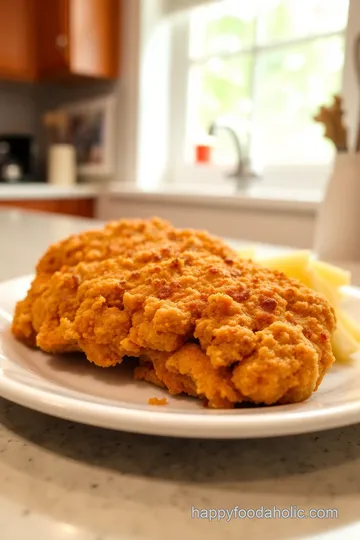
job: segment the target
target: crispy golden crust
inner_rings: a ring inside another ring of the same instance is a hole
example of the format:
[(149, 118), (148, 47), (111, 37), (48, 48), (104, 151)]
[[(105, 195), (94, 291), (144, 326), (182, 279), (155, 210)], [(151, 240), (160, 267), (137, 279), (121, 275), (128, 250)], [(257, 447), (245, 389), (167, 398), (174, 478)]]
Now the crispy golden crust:
[(160, 246), (177, 245), (180, 252), (187, 250), (199, 250), (208, 251), (221, 257), (225, 257), (233, 253), (230, 247), (216, 238), (211, 236), (205, 232), (188, 229), (176, 229), (168, 222), (155, 217), (149, 220), (123, 220), (108, 223), (103, 229), (90, 231), (75, 235), (51, 246), (37, 264), (37, 273), (51, 274), (65, 266), (71, 267), (81, 262), (91, 262), (105, 260), (119, 256), (132, 257), (138, 249), (145, 250)]
[(35, 346), (39, 315), (39, 309), (33, 306), (42, 293), (53, 273), (63, 268), (76, 266), (80, 262), (90, 262), (107, 260), (118, 256), (131, 257), (140, 249), (145, 251), (167, 246), (179, 252), (187, 250), (197, 251), (204, 250), (224, 258), (235, 255), (232, 249), (221, 241), (201, 231), (175, 229), (171, 224), (158, 218), (147, 220), (123, 220), (108, 223), (103, 229), (90, 231), (75, 235), (51, 246), (37, 264), (36, 276), (25, 299), (17, 304), (15, 311), (12, 327), (13, 334), (20, 340), (31, 346)]
[[(82, 262), (73, 267), (63, 266), (52, 274), (38, 274), (28, 298), (17, 309), (13, 330), (17, 336), (20, 317), (25, 321), (19, 335), (26, 340), (26, 330), (31, 324), (38, 347), (49, 352), (84, 350), (88, 360), (104, 368), (121, 362), (124, 356), (138, 356), (143, 361), (135, 371), (135, 377), (166, 387), (173, 394), (185, 393), (202, 398), (213, 408), (233, 407), (237, 403), (245, 401), (268, 404), (301, 401), (311, 395), (334, 360), (330, 340), (335, 324), (334, 311), (320, 295), (279, 272), (261, 267), (251, 262), (237, 259), (233, 251), (221, 242), (203, 233), (175, 230), (165, 223), (161, 230), (166, 230), (166, 241), (144, 240), (141, 250), (134, 246), (129, 257), (130, 241), (127, 235), (125, 255), (94, 262)], [(60, 251), (72, 243), (63, 243)]]

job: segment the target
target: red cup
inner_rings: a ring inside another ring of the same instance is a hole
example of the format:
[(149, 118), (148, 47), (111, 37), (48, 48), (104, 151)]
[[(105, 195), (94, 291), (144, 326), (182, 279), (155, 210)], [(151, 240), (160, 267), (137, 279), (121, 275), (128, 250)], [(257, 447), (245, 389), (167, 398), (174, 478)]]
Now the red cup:
[(200, 144), (195, 146), (195, 162), (199, 164), (210, 163), (211, 159), (211, 147), (208, 145)]

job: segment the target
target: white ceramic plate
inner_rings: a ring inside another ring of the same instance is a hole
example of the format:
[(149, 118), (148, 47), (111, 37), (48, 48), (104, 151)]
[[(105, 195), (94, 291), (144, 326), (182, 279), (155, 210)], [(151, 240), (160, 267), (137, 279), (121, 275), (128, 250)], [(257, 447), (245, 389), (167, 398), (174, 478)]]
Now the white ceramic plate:
[[(170, 397), (167, 392), (146, 383), (134, 381), (129, 370), (122, 366), (110, 369), (101, 369), (89, 363), (80, 355), (50, 355), (29, 349), (15, 340), (10, 333), (9, 326), (16, 301), (24, 296), (31, 280), (30, 276), (0, 283), (0, 395), (14, 402), (51, 415), (102, 427), (141, 433), (172, 436), (212, 438), (238, 438), (263, 437), (302, 433), (348, 425), (360, 421), (360, 356), (347, 364), (335, 364), (325, 378), (319, 390), (308, 401), (299, 404), (220, 411), (205, 409), (199, 401), (186, 397)], [(360, 321), (360, 289), (347, 288), (346, 309)], [(148, 398), (167, 396), (168, 406), (148, 406)]]

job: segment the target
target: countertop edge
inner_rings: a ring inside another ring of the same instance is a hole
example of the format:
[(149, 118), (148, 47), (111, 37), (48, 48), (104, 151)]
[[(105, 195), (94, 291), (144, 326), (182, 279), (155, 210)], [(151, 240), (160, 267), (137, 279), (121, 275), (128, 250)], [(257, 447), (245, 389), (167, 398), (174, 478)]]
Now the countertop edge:
[(174, 192), (163, 190), (154, 191), (148, 190), (143, 190), (134, 186), (130, 187), (121, 186), (113, 184), (109, 185), (104, 195), (109, 196), (113, 199), (118, 199), (140, 201), (165, 202), (175, 204), (185, 204), (193, 206), (200, 206), (218, 208), (224, 207), (229, 208), (237, 208), (272, 211), (292, 212), (316, 214), (320, 205), (320, 200), (303, 198), (270, 197), (260, 197), (252, 195), (242, 194), (225, 195), (211, 194), (206, 194), (198, 192)]
[(24, 184), (6, 185), (0, 184), (0, 202), (10, 200), (29, 200), (68, 199), (91, 198), (96, 198), (100, 192), (100, 186), (91, 184), (87, 185), (81, 185), (81, 184), (65, 186), (55, 186), (44, 183), (34, 183), (32, 184)]
[(274, 211), (316, 214), (320, 204), (321, 200), (317, 193), (305, 195), (301, 190), (295, 192), (295, 196), (290, 196), (289, 191), (276, 189), (276, 193), (272, 194), (268, 186), (267, 193), (263, 196), (251, 193), (243, 193), (223, 194), (215, 192), (205, 193), (206, 186), (200, 186), (205, 191), (195, 191), (190, 188), (188, 192), (165, 187), (154, 190), (147, 190), (133, 185), (110, 182), (107, 186), (98, 184), (80, 184), (68, 186), (54, 186), (44, 183), (8, 185), (0, 185), (0, 201), (15, 200), (35, 200), (93, 198), (101, 196), (109, 197), (113, 199), (132, 200), (140, 202), (165, 202), (169, 204), (185, 204), (191, 206), (201, 206), (213, 208), (226, 208), (252, 210)]

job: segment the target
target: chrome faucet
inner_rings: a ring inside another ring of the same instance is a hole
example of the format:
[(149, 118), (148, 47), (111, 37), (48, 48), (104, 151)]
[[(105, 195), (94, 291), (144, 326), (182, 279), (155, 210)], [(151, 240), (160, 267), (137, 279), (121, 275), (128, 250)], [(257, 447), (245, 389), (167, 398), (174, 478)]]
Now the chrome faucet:
[(229, 126), (219, 123), (215, 122), (210, 125), (208, 132), (209, 135), (212, 136), (216, 135), (217, 131), (220, 129), (226, 130), (230, 135), (235, 147), (237, 158), (237, 164), (235, 169), (227, 175), (229, 178), (233, 178), (237, 180), (237, 186), (242, 187), (249, 184), (251, 179), (258, 178), (258, 175), (252, 170), (250, 162), (248, 156), (244, 156), (241, 146), (239, 138), (237, 134), (234, 129)]

